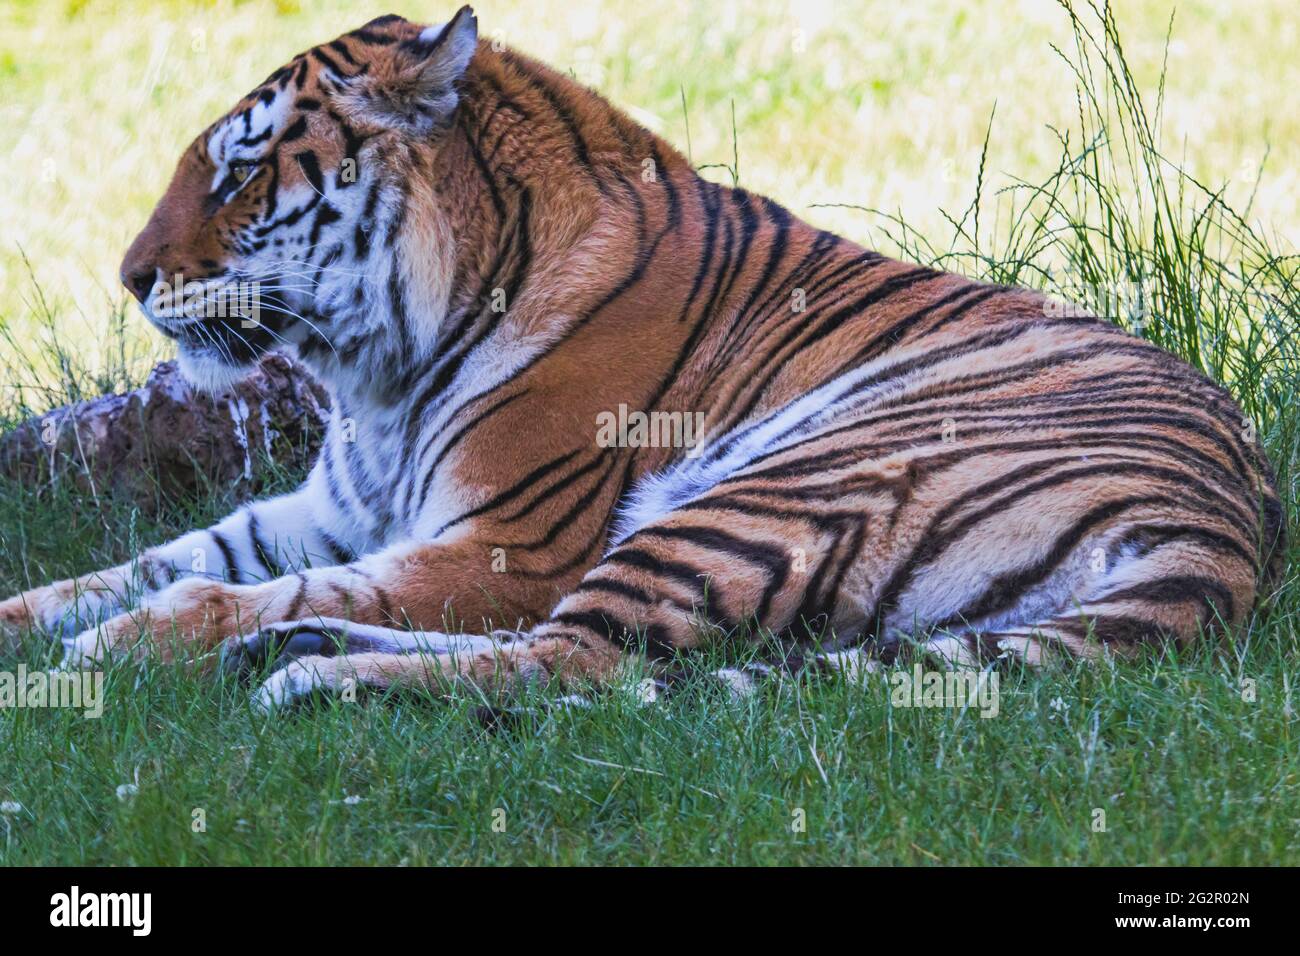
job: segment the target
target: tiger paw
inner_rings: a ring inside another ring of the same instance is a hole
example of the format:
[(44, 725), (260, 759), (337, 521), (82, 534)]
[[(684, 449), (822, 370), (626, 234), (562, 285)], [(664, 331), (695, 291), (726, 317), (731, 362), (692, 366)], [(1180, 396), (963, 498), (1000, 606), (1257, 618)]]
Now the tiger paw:
[(301, 658), (311, 656), (332, 657), (340, 651), (341, 641), (335, 632), (325, 627), (301, 622), (288, 622), (269, 625), (250, 635), (231, 637), (221, 645), (220, 661), (223, 672), (246, 681), (269, 666), (277, 672)]
[(56, 640), (67, 641), (99, 622), (120, 613), (124, 606), (116, 596), (106, 591), (83, 592), (71, 597), (54, 585), (30, 590), (0, 603), (0, 637), (7, 637), (12, 640), (28, 632), (41, 632)]
[(73, 637), (63, 638), (64, 656), (59, 666), (61, 670), (68, 671), (90, 670), (101, 666), (115, 655), (110, 639), (100, 628), (91, 628)]
[(355, 687), (355, 678), (349, 675), (345, 678), (338, 666), (338, 659), (320, 656), (308, 656), (293, 661), (270, 675), (253, 695), (252, 702), (254, 709), (266, 715), (286, 710), (329, 692), (346, 692), (350, 686)]
[(35, 623), (25, 595), (18, 595), (0, 603), (0, 637), (15, 640), (25, 632), (31, 630)]

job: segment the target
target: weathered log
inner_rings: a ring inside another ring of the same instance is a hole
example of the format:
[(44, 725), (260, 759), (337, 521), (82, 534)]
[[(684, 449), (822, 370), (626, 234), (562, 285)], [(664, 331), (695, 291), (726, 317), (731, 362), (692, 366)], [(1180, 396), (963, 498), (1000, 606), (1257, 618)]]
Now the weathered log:
[(37, 417), (0, 436), (0, 475), (46, 488), (68, 481), (87, 494), (127, 499), (151, 514), (166, 502), (182, 500), (211, 489), (230, 490), (238, 500), (258, 495), (273, 470), (266, 465), (303, 473), (319, 449), (329, 406), (327, 392), (299, 365), (280, 355), (269, 355), (248, 379), (215, 396), (199, 392), (187, 383), (172, 360), (158, 364), (142, 387), (122, 395), (109, 395), (59, 408)]

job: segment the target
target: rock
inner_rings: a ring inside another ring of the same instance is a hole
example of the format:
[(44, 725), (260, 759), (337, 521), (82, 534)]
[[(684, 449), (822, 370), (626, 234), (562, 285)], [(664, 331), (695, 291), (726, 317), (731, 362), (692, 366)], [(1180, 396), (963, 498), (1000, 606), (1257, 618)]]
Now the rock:
[(47, 488), (70, 480), (82, 492), (128, 499), (147, 513), (156, 513), (165, 502), (189, 498), (209, 489), (228, 489), (240, 500), (257, 495), (272, 473), (267, 461), (295, 474), (303, 474), (314, 459), (324, 433), (329, 407), (327, 392), (301, 366), (278, 354), (268, 355), (249, 378), (216, 396), (196, 391), (183, 378), (173, 360), (155, 366), (144, 386), (122, 395), (109, 395), (54, 410), (28, 421), (0, 437), (0, 475)]

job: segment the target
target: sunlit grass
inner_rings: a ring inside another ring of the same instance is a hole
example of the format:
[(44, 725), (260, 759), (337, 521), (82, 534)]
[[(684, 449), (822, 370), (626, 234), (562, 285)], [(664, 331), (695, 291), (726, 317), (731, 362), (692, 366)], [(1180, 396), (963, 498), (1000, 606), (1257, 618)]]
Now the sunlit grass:
[[(1011, 174), (1035, 182), (1055, 169), (1059, 151), (1049, 125), (1064, 125), (1076, 111), (1074, 78), (1050, 47), (1070, 44), (1069, 21), (1052, 0), (885, 3), (881, 0), (724, 0), (635, 3), (624, 0), (484, 0), (476, 5), (482, 30), (572, 72), (680, 146), (686, 146), (685, 98), (693, 159), (699, 164), (731, 163), (734, 109), (741, 181), (815, 221), (871, 245), (885, 242), (872, 222), (846, 211), (813, 206), (835, 202), (866, 205), (901, 215), (923, 235), (945, 226), (938, 209), (960, 209), (969, 201), (991, 113), (998, 107), (985, 166), (995, 187)], [(392, 9), (418, 21), (449, 15), (454, 7), (375, 0), (220, 2), (9, 0), (0, 7), (0, 158), (0, 321), (20, 344), (46, 336), (20, 247), (27, 252), (44, 293), (85, 356), (107, 360), (99, 330), (106, 312), (122, 299), (115, 273), (122, 254), (167, 183), (179, 153), (197, 133), (272, 70), (303, 49)], [(1285, 105), (1300, 82), (1300, 41), (1296, 20), (1286, 0), (1259, 0), (1246, 15), (1229, 5), (1200, 2), (1180, 4), (1172, 45), (1164, 44), (1172, 2), (1121, 4), (1134, 75), (1150, 88), (1168, 58), (1169, 86), (1161, 130), (1166, 151), (1202, 183), (1228, 186), (1227, 198), (1293, 244), (1300, 236), (1300, 115)], [(126, 329), (155, 355), (164, 348), (132, 311)]]

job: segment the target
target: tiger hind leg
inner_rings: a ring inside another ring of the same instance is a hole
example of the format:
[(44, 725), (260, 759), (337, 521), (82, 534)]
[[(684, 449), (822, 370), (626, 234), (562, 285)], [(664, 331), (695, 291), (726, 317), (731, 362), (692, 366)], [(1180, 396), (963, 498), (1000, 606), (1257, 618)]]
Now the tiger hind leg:
[[(451, 634), (429, 631), (414, 631), (362, 624), (334, 618), (318, 618), (310, 620), (274, 623), (253, 634), (229, 639), (223, 646), (221, 656), (223, 671), (245, 681), (270, 670), (270, 677), (260, 689), (254, 703), (264, 712), (319, 692), (345, 690), (350, 680), (353, 686), (386, 687), (387, 682), (370, 677), (358, 680), (356, 667), (332, 667), (325, 663), (334, 658), (407, 657), (407, 665), (442, 654), (454, 659), (457, 655), (494, 653), (520, 633), (497, 630), (487, 635)], [(517, 724), (526, 714), (524, 709), (485, 705), (478, 708), (475, 716), (488, 729), (501, 729)], [(546, 702), (549, 709), (587, 706), (588, 700), (578, 694)]]
[(1094, 579), (1080, 582), (1069, 605), (1033, 621), (1004, 622), (988, 627), (969, 626), (930, 635), (925, 649), (957, 666), (984, 666), (993, 660), (1012, 661), (1038, 668), (1054, 660), (1096, 660), (1104, 657), (1133, 658), (1145, 648), (1186, 647), (1235, 632), (1245, 621), (1254, 604), (1257, 568), (1245, 555), (1233, 552), (1213, 552), (1198, 544), (1175, 540), (1122, 562)]
[[(308, 655), (273, 673), (258, 694), (258, 702), (268, 708), (352, 684), (381, 690), (407, 686), (444, 696), (456, 687), (469, 687), (484, 700), (501, 701), (523, 686), (549, 685), (563, 694), (584, 694), (630, 682), (647, 701), (663, 696), (682, 667), (680, 658), (756, 620), (764, 632), (777, 633), (793, 629), (818, 603), (822, 576), (799, 571), (798, 567), (819, 568), (822, 556), (836, 556), (836, 529), (814, 519), (778, 522), (717, 520), (695, 511), (675, 511), (661, 517), (620, 541), (553, 610), (548, 619), (526, 632), (482, 650), (439, 652), (433, 638), (428, 653), (395, 653), (383, 648), (332, 656)], [(745, 695), (763, 678), (763, 666), (727, 667), (713, 676), (732, 694)]]
[(251, 634), (229, 638), (221, 647), (221, 664), (225, 672), (244, 679), (267, 669), (278, 670), (301, 658), (312, 656), (326, 658), (365, 653), (434, 655), (443, 654), (491, 653), (504, 642), (517, 636), (517, 632), (495, 631), (488, 635), (468, 634), (448, 634), (432, 631), (410, 630), (358, 623), (337, 618), (319, 617), (271, 624)]

